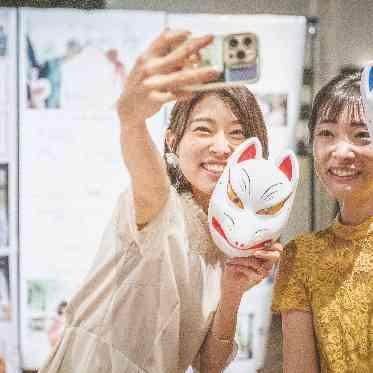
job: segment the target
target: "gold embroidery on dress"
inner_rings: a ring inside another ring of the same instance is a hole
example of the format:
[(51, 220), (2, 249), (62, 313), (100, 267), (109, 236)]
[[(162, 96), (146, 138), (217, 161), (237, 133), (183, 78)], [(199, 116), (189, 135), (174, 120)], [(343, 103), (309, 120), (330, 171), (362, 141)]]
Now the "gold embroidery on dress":
[(373, 216), (365, 222), (357, 226), (348, 226), (341, 224), (338, 220), (330, 227), (322, 232), (304, 235), (288, 244), (281, 262), (280, 270), (274, 292), (273, 309), (277, 311), (293, 309), (301, 309), (306, 310), (311, 308), (314, 316), (314, 324), (318, 347), (320, 354), (322, 372), (351, 373), (349, 372), (364, 373), (373, 372)]

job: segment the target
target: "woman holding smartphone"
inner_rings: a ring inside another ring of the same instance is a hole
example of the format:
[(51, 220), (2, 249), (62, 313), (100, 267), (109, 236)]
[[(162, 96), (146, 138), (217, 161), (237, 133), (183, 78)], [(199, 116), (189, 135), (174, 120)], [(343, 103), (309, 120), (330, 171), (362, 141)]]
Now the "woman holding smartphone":
[[(216, 78), (217, 72), (210, 67), (188, 68), (198, 56), (200, 50), (212, 41), (212, 37), (190, 38), (189, 32), (168, 30), (158, 37), (138, 59), (128, 76), (118, 104), (123, 158), (131, 177), (131, 187), (122, 194), (105, 234), (95, 263), (86, 281), (68, 305), (65, 312), (66, 326), (64, 334), (40, 373), (72, 372), (87, 373), (111, 372), (118, 373), (152, 372), (157, 373), (184, 373), (191, 364), (196, 372), (221, 372), (233, 357), (236, 316), (243, 293), (264, 279), (280, 256), (281, 246), (276, 243), (254, 257), (228, 259), (214, 246), (208, 230), (207, 210), (213, 189), (234, 149), (248, 137), (257, 136), (267, 156), (267, 133), (259, 107), (253, 95), (245, 87), (195, 93), (187, 92), (184, 88), (191, 85), (204, 83)], [(176, 99), (165, 141), (166, 158), (162, 158), (152, 141), (145, 120), (160, 110), (163, 104)]]

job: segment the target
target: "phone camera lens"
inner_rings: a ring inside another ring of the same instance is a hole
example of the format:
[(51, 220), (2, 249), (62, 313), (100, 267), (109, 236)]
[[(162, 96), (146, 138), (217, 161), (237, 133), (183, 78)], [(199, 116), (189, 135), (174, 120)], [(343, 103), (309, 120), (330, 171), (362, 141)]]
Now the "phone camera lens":
[(229, 45), (232, 49), (233, 48), (237, 47), (238, 43), (238, 40), (235, 38), (233, 38), (229, 40)]
[(243, 40), (243, 44), (247, 47), (249, 47), (252, 43), (252, 39), (249, 37), (245, 37)]
[(246, 53), (242, 50), (239, 50), (236, 55), (238, 59), (242, 60), (243, 59), (246, 57)]

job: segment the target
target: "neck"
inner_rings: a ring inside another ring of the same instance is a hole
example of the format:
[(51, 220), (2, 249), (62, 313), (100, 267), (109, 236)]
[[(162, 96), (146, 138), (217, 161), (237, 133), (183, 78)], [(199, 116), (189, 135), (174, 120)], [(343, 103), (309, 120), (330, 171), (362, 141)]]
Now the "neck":
[(208, 212), (209, 203), (211, 195), (207, 194), (197, 190), (193, 189), (192, 192), (193, 197), (197, 204), (201, 207), (203, 211), (207, 214)]
[(368, 219), (369, 217), (373, 216), (373, 197), (360, 198), (358, 199), (339, 201), (340, 206), (340, 210), (341, 222), (348, 225), (357, 225), (362, 223)]

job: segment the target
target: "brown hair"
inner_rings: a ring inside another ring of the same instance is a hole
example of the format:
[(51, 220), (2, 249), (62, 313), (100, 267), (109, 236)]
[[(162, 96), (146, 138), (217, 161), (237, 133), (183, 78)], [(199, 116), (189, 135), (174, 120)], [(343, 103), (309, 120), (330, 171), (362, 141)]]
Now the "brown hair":
[(356, 118), (364, 118), (364, 109), (360, 91), (361, 73), (356, 71), (355, 73), (345, 74), (341, 74), (335, 77), (319, 90), (315, 98), (313, 104), (310, 119), (308, 125), (310, 140), (313, 141), (315, 127), (320, 123), (325, 121), (337, 123), (342, 113), (346, 116), (346, 120), (352, 121), (356, 121)]
[(164, 151), (168, 174), (172, 183), (180, 193), (191, 190), (191, 186), (182, 173), (179, 167), (167, 161), (167, 155), (171, 152), (176, 152), (178, 146), (187, 128), (189, 116), (196, 104), (203, 98), (210, 95), (215, 95), (228, 105), (243, 127), (244, 134), (246, 138), (256, 136), (260, 141), (262, 145), (264, 158), (268, 158), (268, 141), (267, 132), (262, 113), (254, 96), (246, 87), (233, 87), (216, 90), (197, 92), (188, 100), (176, 102), (171, 112), (170, 121), (168, 128), (175, 136), (175, 141), (171, 150), (165, 140)]

